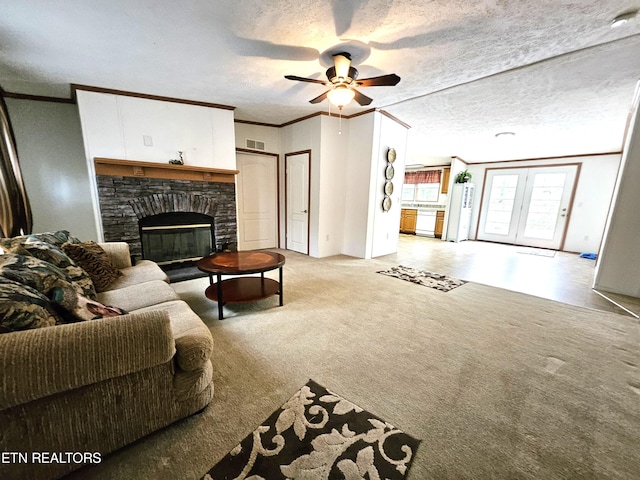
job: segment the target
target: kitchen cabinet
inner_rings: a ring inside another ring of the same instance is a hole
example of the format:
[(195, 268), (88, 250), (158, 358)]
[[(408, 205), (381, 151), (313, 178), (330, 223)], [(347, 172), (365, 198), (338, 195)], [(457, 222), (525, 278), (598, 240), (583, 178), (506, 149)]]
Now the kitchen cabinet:
[(439, 209), (436, 213), (436, 219), (434, 235), (437, 238), (441, 238), (443, 233), (445, 211)]
[(441, 184), (441, 194), (447, 194), (448, 192), (449, 183), (450, 179), (450, 168), (444, 168), (442, 173)]
[(401, 209), (400, 233), (406, 233), (415, 234), (416, 232), (417, 215), (418, 213), (417, 209)]

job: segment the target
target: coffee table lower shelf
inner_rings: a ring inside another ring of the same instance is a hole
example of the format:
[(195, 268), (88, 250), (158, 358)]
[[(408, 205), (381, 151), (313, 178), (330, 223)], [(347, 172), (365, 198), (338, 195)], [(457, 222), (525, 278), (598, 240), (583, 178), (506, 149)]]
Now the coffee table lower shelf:
[[(242, 277), (228, 279), (220, 281), (222, 304), (231, 303), (240, 303), (257, 301), (280, 293), (280, 283), (270, 278), (256, 277)], [(215, 301), (219, 303), (218, 283), (214, 283), (205, 289), (205, 294), (208, 299)]]

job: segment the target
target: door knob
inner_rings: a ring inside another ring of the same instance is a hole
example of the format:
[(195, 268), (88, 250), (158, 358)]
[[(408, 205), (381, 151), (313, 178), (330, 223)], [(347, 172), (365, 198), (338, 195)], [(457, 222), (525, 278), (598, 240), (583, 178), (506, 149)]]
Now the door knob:
[(308, 209), (307, 211), (306, 209), (301, 212), (302, 213), (308, 213)]

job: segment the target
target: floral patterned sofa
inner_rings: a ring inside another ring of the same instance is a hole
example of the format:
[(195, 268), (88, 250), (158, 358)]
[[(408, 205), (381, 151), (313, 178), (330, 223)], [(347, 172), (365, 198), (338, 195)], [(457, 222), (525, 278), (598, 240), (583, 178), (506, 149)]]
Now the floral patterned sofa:
[(64, 231), (0, 239), (0, 416), (0, 452), (12, 452), (12, 461), (0, 463), (0, 478), (55, 479), (88, 463), (97, 463), (105, 455), (173, 422), (203, 409), (212, 400), (213, 392), (211, 357), (213, 342), (209, 329), (169, 285), (167, 276), (155, 263), (143, 260), (132, 266), (127, 243), (121, 242), (103, 243), (83, 242)]

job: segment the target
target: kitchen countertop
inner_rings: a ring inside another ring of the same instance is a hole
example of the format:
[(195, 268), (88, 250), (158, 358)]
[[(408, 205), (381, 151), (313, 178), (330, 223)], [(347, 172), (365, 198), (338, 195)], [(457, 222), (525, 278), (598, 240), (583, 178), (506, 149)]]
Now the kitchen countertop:
[(401, 205), (401, 209), (412, 209), (417, 210), (420, 212), (435, 212), (439, 210), (446, 211), (446, 205), (424, 204), (415, 204), (405, 204)]

